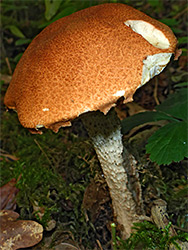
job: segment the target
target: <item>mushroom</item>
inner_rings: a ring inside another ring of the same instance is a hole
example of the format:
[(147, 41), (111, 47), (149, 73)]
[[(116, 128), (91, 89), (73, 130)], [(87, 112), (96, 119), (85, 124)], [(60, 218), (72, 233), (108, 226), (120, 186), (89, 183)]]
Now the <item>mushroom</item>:
[(79, 11), (71, 15), (58, 20), (48, 26), (33, 40), (24, 53), (15, 70), (12, 79), (5, 96), (5, 104), (8, 108), (17, 110), (20, 123), (34, 132), (41, 133), (40, 127), (45, 127), (58, 133), (59, 127), (71, 126), (71, 121), (80, 116), (89, 134), (94, 146), (110, 191), (114, 212), (118, 222), (123, 225), (123, 236), (128, 237), (131, 232), (132, 224), (137, 214), (135, 201), (128, 182), (127, 169), (125, 162), (120, 123), (114, 111), (109, 109), (115, 106), (119, 98), (124, 98), (124, 103), (131, 101), (136, 90), (150, 79), (161, 72), (169, 61), (172, 54), (176, 52), (177, 40), (170, 28), (139, 11), (125, 4), (109, 3), (95, 6)]

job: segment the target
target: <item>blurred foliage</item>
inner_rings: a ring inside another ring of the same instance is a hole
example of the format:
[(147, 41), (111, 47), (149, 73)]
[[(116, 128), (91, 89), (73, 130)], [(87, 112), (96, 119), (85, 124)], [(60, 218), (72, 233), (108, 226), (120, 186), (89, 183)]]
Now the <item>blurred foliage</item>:
[[(1, 165), (0, 184), (3, 185), (13, 178), (21, 177), (17, 185), (20, 190), (17, 197), (18, 209), (23, 219), (38, 219), (46, 228), (50, 220), (55, 220), (60, 231), (69, 231), (73, 233), (75, 239), (83, 249), (99, 249), (95, 240), (99, 239), (104, 249), (111, 249), (109, 245), (110, 239), (102, 234), (101, 228), (98, 234), (96, 228), (90, 221), (83, 210), (82, 203), (85, 190), (91, 179), (98, 175), (102, 175), (94, 152), (86, 137), (80, 137), (74, 133), (74, 129), (61, 129), (57, 135), (50, 131), (45, 131), (43, 135), (32, 135), (19, 124), (16, 113), (12, 112), (6, 113), (3, 105), (1, 105), (1, 147), (4, 152), (16, 156), (19, 160), (12, 161), (1, 155)], [(172, 92), (179, 83), (184, 86), (186, 79), (185, 64), (187, 36), (186, 28), (187, 22), (186, 16), (187, 6), (187, 1), (167, 0), (120, 0), (78, 0), (33, 0), (29, 1), (21, 0), (2, 0), (0, 4), (1, 10), (1, 27), (2, 33), (0, 38), (1, 50), (1, 72), (7, 80), (1, 80), (1, 103), (8, 85), (9, 78), (25, 50), (34, 37), (46, 26), (60, 18), (87, 7), (107, 2), (119, 2), (128, 4), (165, 23), (173, 30), (178, 38), (179, 46), (183, 52), (180, 63), (172, 61), (167, 72), (169, 88)], [(186, 215), (187, 200), (186, 161), (170, 165), (165, 168), (152, 163), (148, 160), (145, 152), (143, 157), (143, 146), (141, 152), (138, 167), (142, 184), (144, 201), (147, 207), (151, 199), (158, 197), (165, 199), (169, 206), (168, 211), (173, 222), (180, 227), (187, 228)], [(147, 224), (144, 229), (142, 225), (137, 226), (138, 233), (141, 227), (143, 234), (152, 231), (152, 237), (156, 237), (160, 234), (151, 225)], [(43, 217), (38, 216), (41, 209), (43, 213)], [(38, 210), (33, 208), (38, 203)], [(54, 239), (59, 236), (56, 232)], [(119, 239), (122, 245), (126, 244)], [(99, 223), (103, 223), (102, 219)]]

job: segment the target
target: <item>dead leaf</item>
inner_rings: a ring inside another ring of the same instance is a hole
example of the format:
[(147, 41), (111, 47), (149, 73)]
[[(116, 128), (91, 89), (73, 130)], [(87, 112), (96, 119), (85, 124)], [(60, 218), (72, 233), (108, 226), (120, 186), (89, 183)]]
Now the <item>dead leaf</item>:
[(183, 56), (185, 55), (181, 56), (178, 62), (179, 65), (181, 69), (186, 69), (187, 67), (188, 60), (188, 56), (187, 55)]
[(176, 49), (174, 57), (174, 60), (178, 60), (178, 59), (182, 53), (182, 49)]
[(115, 108), (118, 116), (120, 120), (122, 120), (129, 116), (131, 116), (137, 113), (145, 111), (145, 109), (138, 104), (134, 102), (129, 102), (131, 103), (121, 104)]
[(0, 198), (1, 196), (0, 203), (0, 210), (4, 209), (11, 210), (15, 210), (16, 206), (16, 202), (15, 198), (17, 194), (19, 191), (19, 189), (15, 187), (15, 185), (17, 182), (18, 181), (14, 178), (13, 178), (6, 184), (1, 187), (0, 188)]
[(19, 214), (13, 211), (9, 210), (1, 210), (0, 213), (0, 221), (1, 227), (0, 236), (0, 250), (17, 250), (15, 249), (30, 247), (35, 245), (42, 240), (43, 232), (43, 226), (38, 223), (34, 221), (28, 220), (16, 220), (19, 216)]
[(84, 194), (83, 203), (82, 203), (84, 208), (87, 210), (89, 210), (91, 214), (91, 220), (94, 222), (97, 218), (103, 204), (110, 200), (109, 192), (105, 189), (104, 185), (100, 183), (97, 183), (93, 180), (87, 187)]
[(12, 78), (12, 76), (10, 75), (5, 75), (7, 74), (3, 75), (5, 74), (0, 74), (0, 77), (2, 81), (4, 81), (5, 84), (11, 83), (10, 82)]
[(80, 249), (71, 244), (67, 243), (62, 243), (60, 244), (56, 246), (55, 246), (54, 250), (78, 250)]
[(5, 160), (6, 162), (11, 161), (16, 161), (20, 159), (18, 158), (13, 155), (11, 155), (5, 152), (4, 150), (0, 149), (0, 160), (6, 159)]

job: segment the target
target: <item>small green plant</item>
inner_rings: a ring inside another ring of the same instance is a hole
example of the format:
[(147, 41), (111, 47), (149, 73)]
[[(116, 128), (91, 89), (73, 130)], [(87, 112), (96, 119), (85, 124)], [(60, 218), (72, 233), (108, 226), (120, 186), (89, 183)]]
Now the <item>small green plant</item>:
[(166, 120), (169, 122), (167, 124), (159, 129), (150, 137), (146, 146), (146, 153), (150, 154), (150, 159), (154, 162), (158, 163), (159, 165), (164, 164), (169, 164), (173, 162), (178, 162), (188, 156), (187, 144), (188, 124), (187, 117), (188, 109), (187, 111), (188, 105), (187, 97), (188, 95), (187, 88), (182, 88), (173, 94), (172, 94), (161, 104), (155, 107), (155, 111), (148, 111), (137, 114), (127, 118), (122, 121), (122, 131), (124, 135), (130, 130), (135, 127), (141, 124), (162, 120)]
[(187, 233), (181, 233), (175, 236), (170, 236), (169, 230), (171, 226), (171, 222), (163, 229), (161, 230), (157, 228), (157, 226), (149, 222), (145, 221), (144, 222), (138, 223), (134, 223), (133, 229), (133, 233), (131, 235), (127, 240), (123, 240), (118, 236), (116, 234), (116, 228), (114, 223), (111, 224), (112, 234), (113, 249), (116, 250), (132, 250), (136, 249), (149, 250), (155, 249), (162, 250), (168, 250), (170, 245), (172, 244), (177, 249), (181, 250), (181, 248), (177, 242), (177, 240), (184, 241), (187, 239), (188, 235)]

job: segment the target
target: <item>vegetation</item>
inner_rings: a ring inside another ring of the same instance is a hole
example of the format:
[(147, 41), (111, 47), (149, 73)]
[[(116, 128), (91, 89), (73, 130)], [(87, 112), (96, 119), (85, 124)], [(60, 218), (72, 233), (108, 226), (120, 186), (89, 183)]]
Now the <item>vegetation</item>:
[[(54, 246), (61, 242), (68, 242), (83, 249), (111, 249), (112, 241), (114, 249), (137, 249), (142, 244), (143, 249), (168, 249), (170, 243), (177, 239), (184, 241), (186, 236), (181, 229), (186, 230), (188, 224), (186, 210), (188, 205), (186, 197), (187, 193), (187, 159), (187, 146), (186, 142), (187, 138), (187, 95), (186, 50), (185, 45), (187, 41), (186, 26), (186, 0), (178, 1), (152, 0), (136, 1), (126, 0), (118, 1), (114, 0), (110, 1), (44, 0), (33, 1), (13, 0), (1, 0), (1, 9), (2, 32), (1, 41), (2, 46), (1, 59), (1, 141), (0, 162), (1, 166), (0, 179), (0, 186), (4, 185), (13, 178), (19, 179), (16, 186), (20, 190), (16, 197), (17, 206), (16, 211), (20, 214), (20, 218), (36, 220), (44, 226), (45, 230), (43, 245), (47, 244), (45, 240), (50, 236), (49, 248)], [(121, 111), (129, 117), (122, 121), (122, 129), (124, 136), (124, 142), (137, 160), (137, 165), (143, 192), (143, 197), (146, 214), (150, 217), (150, 203), (159, 197), (167, 201), (170, 220), (179, 228), (177, 237), (173, 238), (168, 234), (169, 226), (161, 232), (154, 224), (148, 222), (140, 223), (135, 225), (134, 232), (126, 242), (119, 238), (119, 229), (110, 228), (110, 224), (113, 220), (110, 200), (106, 184), (94, 151), (88, 139), (87, 134), (79, 120), (74, 121), (73, 127), (62, 129), (57, 135), (50, 131), (44, 131), (43, 135), (32, 135), (20, 125), (15, 112), (6, 112), (3, 103), (3, 98), (13, 71), (27, 46), (40, 31), (52, 22), (62, 17), (84, 8), (104, 2), (120, 2), (128, 4), (165, 23), (170, 26), (178, 38), (179, 46), (183, 52), (179, 61), (172, 61), (164, 72), (137, 91), (133, 101), (146, 112), (137, 114), (128, 106), (122, 106)]]
[[(169, 95), (169, 97), (161, 104), (155, 107), (155, 111), (141, 112), (122, 121), (122, 129), (123, 133), (125, 133), (135, 126), (145, 123), (158, 121), (163, 120), (167, 120), (169, 121), (166, 125), (162, 127), (157, 131), (148, 139), (148, 143), (146, 146), (146, 152), (150, 154), (150, 159), (158, 163), (159, 165), (164, 164), (169, 164), (173, 162), (178, 162), (184, 159), (184, 157), (188, 157), (187, 143), (188, 125), (187, 121), (188, 105), (188, 93), (186, 88), (182, 88), (173, 94)], [(182, 86), (182, 83), (181, 83), (176, 86)], [(188, 85), (188, 82), (184, 84)]]
[(176, 240), (184, 240), (187, 236), (187, 234), (183, 233), (181, 233), (177, 236), (170, 236), (169, 231), (169, 229), (171, 225), (171, 223), (166, 227), (162, 230), (159, 229), (154, 225), (149, 222), (146, 221), (142, 223), (135, 223), (133, 228), (135, 231), (130, 237), (127, 241), (122, 241), (119, 237), (115, 238), (115, 226), (114, 228), (112, 224), (112, 234), (113, 240), (114, 250), (126, 250), (143, 249), (141, 250), (156, 249), (164, 250), (169, 249), (169, 248), (171, 244), (176, 247), (176, 249), (182, 250), (181, 249), (181, 247), (177, 244)]

